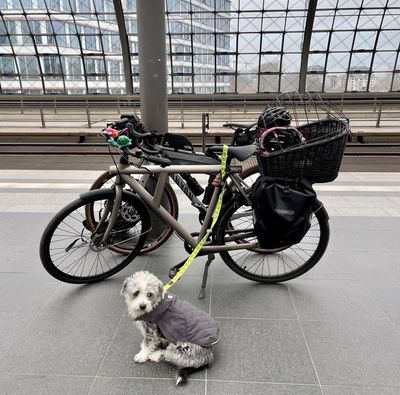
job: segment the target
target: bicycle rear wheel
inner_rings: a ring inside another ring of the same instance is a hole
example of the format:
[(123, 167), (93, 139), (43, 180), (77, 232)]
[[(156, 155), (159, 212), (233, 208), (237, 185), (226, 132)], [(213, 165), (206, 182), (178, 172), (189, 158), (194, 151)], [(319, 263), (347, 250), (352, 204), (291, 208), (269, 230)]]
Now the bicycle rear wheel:
[[(152, 227), (147, 237), (146, 242), (140, 251), (140, 254), (144, 254), (153, 251), (161, 246), (169, 239), (173, 232), (173, 229), (159, 218), (156, 214), (150, 213)], [(165, 209), (176, 219), (178, 219), (179, 208), (177, 199), (174, 191), (170, 184), (166, 184), (161, 203), (161, 206)], [(91, 190), (110, 188), (114, 183), (114, 177), (107, 171), (100, 175), (91, 186)], [(153, 194), (157, 180), (155, 176), (150, 176), (146, 184), (146, 190)], [(123, 246), (119, 246), (118, 251), (116, 251), (122, 254), (129, 254), (131, 251)]]
[[(111, 209), (114, 203), (114, 191), (110, 189), (92, 191), (84, 194), (57, 213), (47, 226), (42, 236), (40, 244), (40, 256), (43, 266), (52, 276), (61, 281), (71, 283), (90, 283), (104, 279), (118, 272), (128, 265), (136, 256), (143, 246), (150, 228), (150, 218), (148, 210), (144, 203), (131, 193), (123, 191), (121, 204), (119, 208), (118, 216), (107, 240), (103, 244), (102, 239), (109, 222)], [(131, 251), (129, 255), (123, 255), (117, 252), (122, 245)], [(105, 222), (96, 230), (98, 224), (104, 216)], [(87, 217), (88, 207), (90, 207), (91, 217)]]
[[(302, 240), (297, 244), (284, 248), (273, 250), (262, 249), (258, 247), (250, 249), (226, 251), (219, 253), (229, 268), (241, 276), (250, 280), (265, 283), (273, 283), (286, 281), (302, 275), (313, 267), (323, 255), (329, 242), (329, 228), (328, 215), (319, 201), (313, 209), (311, 227)], [(216, 235), (217, 244), (225, 244), (230, 236), (235, 236), (236, 243), (253, 242), (258, 241), (254, 232), (252, 208), (237, 201), (233, 200), (224, 212), (219, 224)], [(243, 237), (237, 238), (242, 233)]]

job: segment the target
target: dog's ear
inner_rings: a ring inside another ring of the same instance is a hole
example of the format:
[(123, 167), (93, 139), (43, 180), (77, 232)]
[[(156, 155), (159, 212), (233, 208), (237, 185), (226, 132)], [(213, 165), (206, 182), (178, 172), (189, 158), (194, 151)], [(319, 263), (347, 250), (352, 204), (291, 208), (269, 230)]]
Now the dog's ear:
[(163, 298), (165, 293), (163, 282), (162, 284), (161, 281), (158, 285), (159, 294), (161, 298)]
[(123, 297), (124, 296), (126, 289), (127, 284), (128, 282), (128, 278), (126, 278), (124, 282), (120, 291), (120, 293)]

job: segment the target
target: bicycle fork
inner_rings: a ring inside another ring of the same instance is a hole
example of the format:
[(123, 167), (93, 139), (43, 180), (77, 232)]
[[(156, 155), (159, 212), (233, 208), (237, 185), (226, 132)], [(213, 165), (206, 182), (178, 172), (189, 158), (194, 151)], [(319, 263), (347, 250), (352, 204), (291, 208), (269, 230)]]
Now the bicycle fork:
[(110, 236), (118, 215), (119, 209), (121, 205), (122, 199), (122, 187), (116, 182), (114, 190), (115, 190), (115, 197), (113, 201), (107, 200), (104, 210), (102, 214), (99, 222), (93, 234), (96, 234), (102, 227), (106, 221), (109, 214), (111, 211), (111, 215), (101, 240), (100, 245), (104, 246)]

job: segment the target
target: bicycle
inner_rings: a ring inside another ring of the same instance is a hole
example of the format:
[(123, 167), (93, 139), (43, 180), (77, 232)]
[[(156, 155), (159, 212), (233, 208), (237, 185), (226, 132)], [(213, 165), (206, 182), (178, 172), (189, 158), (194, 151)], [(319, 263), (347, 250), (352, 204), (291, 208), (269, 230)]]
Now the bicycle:
[[(260, 249), (253, 228), (253, 216), (249, 194), (250, 190), (240, 176), (241, 166), (230, 165), (233, 158), (242, 162), (258, 151), (257, 145), (236, 147), (230, 146), (228, 150), (227, 173), (226, 180), (214, 181), (214, 190), (199, 231), (196, 235), (190, 234), (160, 203), (170, 174), (219, 174), (221, 170), (220, 157), (222, 146), (209, 147), (206, 157), (214, 160), (218, 164), (192, 165), (172, 165), (170, 159), (160, 156), (164, 151), (162, 147), (150, 151), (154, 136), (150, 133), (138, 133), (131, 124), (130, 130), (136, 141), (136, 151), (123, 146), (119, 164), (110, 167), (109, 172), (116, 179), (112, 188), (86, 192), (58, 212), (45, 229), (40, 244), (40, 255), (43, 266), (52, 276), (64, 282), (80, 284), (102, 280), (120, 271), (132, 261), (143, 247), (150, 229), (150, 212), (155, 213), (176, 232), (185, 243), (188, 250), (193, 250), (210, 225), (223, 183), (226, 188), (220, 216), (211, 236), (201, 251), (201, 255), (209, 255), (204, 271), (202, 287), (204, 297), (208, 268), (214, 258), (214, 253), (219, 253), (228, 267), (241, 276), (253, 281), (268, 283), (286, 281), (301, 275), (312, 268), (324, 254), (329, 240), (329, 217), (322, 203), (317, 200), (313, 210), (310, 230), (298, 244), (275, 250)], [(150, 194), (133, 176), (145, 174), (158, 175), (154, 193)], [(127, 159), (129, 154), (157, 165), (131, 165)], [(130, 249), (129, 255), (120, 254), (120, 248)], [(123, 184), (129, 185), (131, 191), (124, 189)]]
[[(192, 144), (185, 136), (167, 133), (158, 135), (157, 139), (162, 145), (165, 150), (174, 150), (170, 156), (174, 164), (204, 164), (204, 154), (195, 152)], [(199, 217), (200, 223), (203, 219), (206, 211), (206, 206), (209, 199), (205, 197), (202, 201), (198, 198), (204, 191), (195, 178), (190, 175), (171, 174), (170, 178), (190, 201), (192, 206), (199, 210)], [(157, 216), (151, 214), (152, 229), (148, 236), (146, 243), (140, 251), (140, 254), (145, 254), (155, 250), (163, 245), (173, 233), (173, 229), (167, 224), (159, 220)], [(239, 123), (233, 122), (223, 124), (223, 127), (229, 127), (234, 131), (232, 136), (231, 145), (248, 145), (253, 144), (255, 140), (257, 123)], [(178, 219), (179, 211), (179, 204), (175, 193), (169, 182), (167, 182), (161, 204), (176, 219)], [(106, 170), (94, 181), (90, 188), (92, 190), (111, 187), (114, 182), (114, 177)], [(242, 179), (251, 185), (260, 174), (258, 166), (254, 165), (244, 170), (241, 175)], [(155, 191), (156, 179), (153, 175), (146, 175), (141, 177), (140, 183), (151, 193)], [(121, 119), (116, 122), (108, 124), (109, 127), (119, 129), (124, 128), (130, 119), (134, 119), (135, 115), (121, 115)], [(129, 254), (130, 250), (121, 248), (120, 252), (124, 254)], [(136, 123), (140, 123), (139, 119), (135, 119)], [(209, 180), (209, 185), (213, 180)]]

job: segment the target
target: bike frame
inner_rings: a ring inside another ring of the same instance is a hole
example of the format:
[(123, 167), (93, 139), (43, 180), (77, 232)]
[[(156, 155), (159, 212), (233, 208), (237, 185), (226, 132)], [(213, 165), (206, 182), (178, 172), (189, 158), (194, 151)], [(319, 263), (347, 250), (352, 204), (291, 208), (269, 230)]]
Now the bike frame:
[[(205, 218), (200, 230), (197, 240), (161, 205), (162, 198), (165, 186), (171, 174), (219, 174), (221, 170), (221, 165), (174, 165), (165, 167), (161, 167), (156, 165), (145, 165), (140, 167), (136, 167), (131, 165), (119, 164), (109, 168), (109, 173), (115, 177), (115, 203), (112, 208), (111, 219), (106, 231), (103, 236), (103, 241), (106, 241), (117, 217), (122, 195), (123, 183), (127, 184), (146, 204), (150, 210), (156, 214), (165, 222), (189, 245), (194, 249), (205, 234), (211, 223), (213, 214), (221, 191), (221, 187), (215, 187), (211, 200), (206, 212)], [(234, 243), (222, 245), (215, 245), (208, 241), (202, 248), (202, 253), (215, 253), (226, 251), (254, 248), (258, 243)], [(146, 174), (158, 175), (156, 186), (153, 196), (131, 175), (143, 175)], [(248, 200), (246, 193), (243, 188), (240, 181), (240, 177), (237, 176), (242, 170), (241, 166), (231, 166), (228, 174), (237, 188), (244, 198)], [(244, 235), (230, 236), (228, 241), (240, 240)]]

